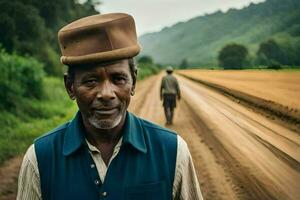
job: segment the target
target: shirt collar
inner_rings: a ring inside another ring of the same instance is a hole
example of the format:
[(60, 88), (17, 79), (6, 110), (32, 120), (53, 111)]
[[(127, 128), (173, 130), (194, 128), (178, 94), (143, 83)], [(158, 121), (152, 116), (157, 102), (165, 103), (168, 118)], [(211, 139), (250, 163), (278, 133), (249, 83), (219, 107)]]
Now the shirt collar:
[[(141, 125), (139, 120), (132, 114), (128, 112), (127, 111), (124, 126), (122, 132), (123, 139), (122, 144), (128, 144), (135, 148), (137, 150), (143, 153), (147, 153), (147, 149), (146, 147), (144, 135), (144, 131)], [(67, 156), (71, 154), (81, 147), (85, 142), (85, 136), (82, 124), (82, 121), (80, 112), (78, 111), (74, 118), (69, 124), (64, 138), (63, 151), (63, 155)]]

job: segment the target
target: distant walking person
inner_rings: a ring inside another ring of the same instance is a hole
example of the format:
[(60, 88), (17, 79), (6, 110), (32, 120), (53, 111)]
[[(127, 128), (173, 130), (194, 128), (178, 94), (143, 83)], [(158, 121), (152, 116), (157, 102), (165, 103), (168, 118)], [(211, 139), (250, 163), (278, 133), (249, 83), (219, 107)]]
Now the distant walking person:
[(179, 101), (181, 97), (179, 86), (177, 79), (172, 75), (173, 71), (173, 68), (170, 66), (166, 68), (167, 75), (164, 76), (161, 83), (160, 96), (161, 100), (163, 100), (163, 105), (166, 118), (166, 125), (171, 125), (173, 122), (174, 108), (175, 110), (176, 104), (176, 96)]

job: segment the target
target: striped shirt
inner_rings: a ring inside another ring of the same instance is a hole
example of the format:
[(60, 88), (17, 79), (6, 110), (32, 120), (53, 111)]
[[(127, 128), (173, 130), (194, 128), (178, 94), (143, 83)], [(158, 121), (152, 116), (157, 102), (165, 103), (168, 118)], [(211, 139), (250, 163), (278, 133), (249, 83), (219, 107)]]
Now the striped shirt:
[[(196, 174), (193, 163), (192, 158), (187, 145), (185, 141), (178, 135), (178, 143), (176, 163), (175, 174), (173, 186), (173, 200), (203, 200)], [(38, 166), (35, 152), (34, 145), (31, 145), (27, 151), (24, 157), (20, 171), (18, 183), (18, 189), (17, 200), (42, 200)], [(88, 145), (90, 154), (94, 161), (100, 178), (103, 183), (108, 168), (112, 160), (116, 157), (119, 152), (122, 142), (122, 137), (114, 148), (113, 154), (107, 166), (101, 156), (101, 152), (97, 148), (91, 144), (86, 140)]]

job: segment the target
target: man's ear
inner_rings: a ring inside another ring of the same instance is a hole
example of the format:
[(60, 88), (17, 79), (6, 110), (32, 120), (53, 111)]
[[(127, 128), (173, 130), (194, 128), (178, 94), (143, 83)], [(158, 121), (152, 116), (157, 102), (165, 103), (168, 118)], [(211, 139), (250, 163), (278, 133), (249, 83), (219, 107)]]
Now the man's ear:
[(73, 82), (68, 75), (68, 74), (65, 73), (64, 76), (64, 80), (65, 88), (70, 98), (70, 99), (75, 100), (75, 96)]
[(131, 96), (134, 96), (135, 92), (135, 85), (133, 85), (131, 91)]
[(135, 92), (136, 83), (137, 75), (137, 70), (135, 70), (133, 78), (133, 81), (131, 91), (131, 95), (134, 96)]

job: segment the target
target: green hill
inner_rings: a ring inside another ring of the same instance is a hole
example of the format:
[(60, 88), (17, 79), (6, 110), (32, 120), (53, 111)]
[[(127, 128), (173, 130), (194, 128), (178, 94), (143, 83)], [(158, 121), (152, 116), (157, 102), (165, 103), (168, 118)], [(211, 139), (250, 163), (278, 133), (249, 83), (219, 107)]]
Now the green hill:
[[(300, 52), (300, 0), (268, 0), (258, 4), (251, 4), (247, 7), (240, 10), (235, 9), (231, 9), (224, 13), (220, 11), (207, 15), (194, 18), (186, 22), (181, 22), (169, 27), (165, 28), (159, 32), (151, 33), (143, 35), (139, 38), (143, 48), (143, 54), (151, 56), (157, 62), (163, 64), (173, 64), (178, 65), (182, 60), (186, 59), (191, 66), (208, 66), (217, 65), (217, 56), (222, 47), (230, 43), (237, 43), (245, 45), (248, 49), (250, 53), (250, 57), (254, 57), (260, 43), (272, 38), (288, 49), (292, 49)], [(293, 59), (297, 59), (298, 55), (292, 55)]]

